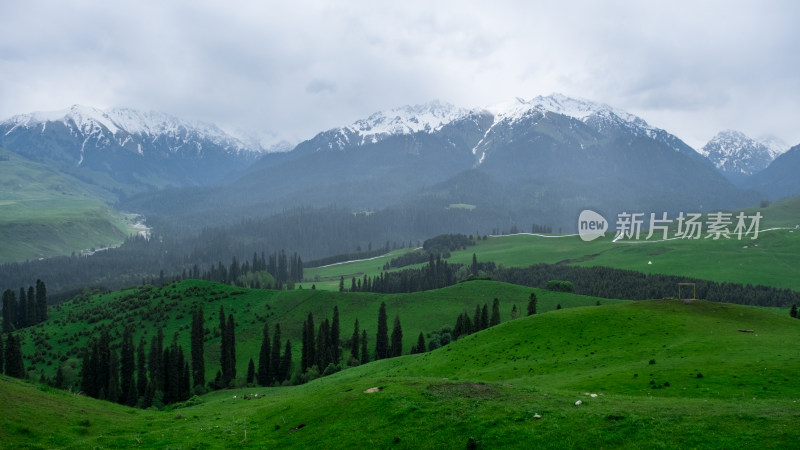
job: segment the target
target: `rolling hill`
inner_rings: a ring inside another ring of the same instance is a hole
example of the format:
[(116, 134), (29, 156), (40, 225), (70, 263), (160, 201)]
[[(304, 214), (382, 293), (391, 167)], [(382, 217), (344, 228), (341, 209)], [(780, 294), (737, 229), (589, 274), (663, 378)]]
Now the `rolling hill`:
[(32, 161), (16, 153), (0, 148), (0, 263), (10, 262), (64, 255), (88, 249), (120, 245), (128, 235), (135, 233), (134, 216), (124, 215), (105, 204), (112, 199), (108, 193), (95, 186), (43, 164)]
[(432, 352), (369, 363), (300, 386), (277, 388), (245, 388), (213, 392), (166, 411), (137, 410), (0, 377), (0, 406), (5, 411), (0, 428), (2, 442), (16, 446), (81, 448), (89, 446), (164, 446), (322, 448), (382, 447), (405, 448), (477, 447), (634, 448), (740, 447), (791, 448), (800, 435), (797, 429), (800, 353), (785, 344), (800, 339), (800, 321), (750, 307), (699, 301), (690, 303), (660, 300), (565, 309), (509, 321), (457, 341)]

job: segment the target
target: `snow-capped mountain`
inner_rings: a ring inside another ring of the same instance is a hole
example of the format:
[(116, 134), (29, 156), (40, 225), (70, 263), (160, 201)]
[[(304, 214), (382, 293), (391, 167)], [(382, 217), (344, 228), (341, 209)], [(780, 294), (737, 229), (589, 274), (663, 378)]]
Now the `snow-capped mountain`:
[(65, 110), (17, 115), (0, 123), (0, 145), (35, 161), (48, 163), (65, 170), (82, 170), (105, 174), (126, 187), (121, 189), (129, 192), (128, 187), (139, 186), (132, 191), (166, 186), (202, 185), (217, 181), (249, 164), (263, 149), (248, 145), (212, 124), (188, 122), (160, 112), (143, 112), (125, 108), (103, 110), (85, 106), (75, 105)]
[[(17, 115), (0, 123), (0, 127), (6, 128), (5, 135), (9, 135), (20, 129), (39, 129), (43, 133), (49, 124), (59, 123), (68, 128), (71, 134), (86, 139), (86, 143), (93, 141), (106, 144), (112, 141), (123, 147), (138, 140), (168, 139), (171, 152), (179, 151), (186, 144), (202, 150), (202, 141), (207, 141), (230, 152), (251, 151), (260, 151), (262, 148), (249, 146), (242, 141), (226, 133), (215, 125), (201, 122), (188, 122), (167, 114), (153, 111), (145, 112), (127, 108), (113, 108), (105, 110), (79, 105), (74, 105), (65, 110)], [(141, 153), (142, 149), (141, 142), (137, 142), (137, 151)]]
[(767, 167), (776, 157), (782, 153), (781, 144), (775, 141), (768, 145), (753, 139), (740, 132), (732, 130), (726, 130), (719, 133), (706, 144), (699, 152), (713, 163), (715, 167), (732, 180), (736, 181), (759, 172)]

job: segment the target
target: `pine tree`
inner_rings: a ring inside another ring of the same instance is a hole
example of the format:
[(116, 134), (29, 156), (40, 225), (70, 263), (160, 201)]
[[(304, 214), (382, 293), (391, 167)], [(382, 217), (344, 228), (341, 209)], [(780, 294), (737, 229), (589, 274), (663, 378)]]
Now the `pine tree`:
[(36, 309), (36, 304), (35, 291), (33, 286), (30, 286), (28, 290), (27, 300), (28, 304), (27, 309), (27, 320), (28, 326), (35, 325), (38, 321), (38, 315)]
[(329, 321), (326, 319), (321, 322), (316, 341), (317, 342), (316, 357), (317, 358), (315, 363), (320, 371), (321, 372), (331, 363), (333, 358), (331, 346), (330, 335), (331, 334)]
[(29, 325), (27, 321), (28, 316), (27, 311), (27, 297), (24, 288), (20, 288), (19, 292), (19, 296), (17, 312), (17, 318), (16, 325), (18, 329), (27, 327)]
[(527, 308), (528, 316), (537, 314), (537, 298), (535, 292), (533, 292), (530, 294), (528, 306)]
[(486, 330), (489, 326), (489, 320), (488, 305), (484, 304), (482, 309), (481, 312), (481, 330)]
[(280, 364), (281, 360), (280, 356), (281, 344), (281, 331), (280, 324), (276, 324), (272, 343), (272, 353), (270, 363), (274, 376), (275, 381), (277, 381), (279, 385), (281, 381), (279, 377), (280, 373)]
[(343, 276), (340, 277), (339, 288), (339, 292), (344, 292), (345, 288), (344, 287), (344, 281)]
[(367, 342), (368, 338), (366, 330), (363, 330), (361, 335), (360, 342), (361, 346), (360, 355), (360, 364), (364, 364), (369, 362), (369, 355), (367, 346)]
[(489, 324), (490, 326), (494, 326), (499, 324), (500, 322), (500, 311), (499, 302), (498, 298), (494, 298), (493, 303), (491, 318)]
[(393, 329), (391, 336), (390, 357), (397, 357), (402, 355), (402, 327), (400, 322), (399, 315), (396, 315), (394, 322)]
[(471, 269), (472, 275), (473, 275), (477, 277), (478, 275), (478, 265), (477, 258), (475, 253), (473, 253), (472, 258), (472, 264)]
[(378, 329), (376, 337), (376, 341), (375, 360), (384, 359), (388, 357), (388, 328), (385, 302), (382, 302), (379, 309), (378, 318)]
[(5, 374), (10, 377), (20, 378), (21, 379), (25, 378), (24, 364), (23, 364), (21, 348), (21, 336), (14, 336), (10, 333), (7, 337), (5, 347)]
[(226, 326), (227, 340), (226, 346), (228, 354), (228, 372), (226, 377), (228, 381), (236, 379), (236, 369), (235, 324), (232, 314), (229, 314), (228, 321)]
[(105, 391), (106, 393), (106, 398), (110, 401), (124, 404), (127, 399), (123, 399), (121, 395), (120, 382), (120, 361), (119, 356), (116, 350), (108, 350), (108, 380)]
[(146, 351), (146, 344), (143, 336), (137, 349), (137, 389), (138, 397), (144, 397), (148, 383), (147, 376)]
[(470, 332), (476, 332), (481, 330), (481, 310), (479, 305), (476, 305), (475, 314), (474, 312), (472, 323), (472, 331)]
[(154, 392), (159, 391), (163, 392), (164, 387), (163, 383), (164, 379), (163, 374), (163, 329), (159, 328), (157, 335), (152, 338), (148, 358), (149, 379)]
[(309, 312), (307, 319), (304, 324), (303, 346), (301, 356), (301, 370), (304, 372), (312, 367), (316, 362), (316, 347), (315, 328), (313, 314)]
[(420, 332), (417, 343), (416, 345), (412, 347), (412, 349), (411, 353), (413, 354), (424, 353), (426, 350), (426, 346), (423, 334), (424, 333)]
[(354, 325), (354, 331), (351, 340), (351, 359), (356, 360), (354, 361), (359, 361), (359, 355), (360, 345), (359, 340), (360, 336), (358, 319), (356, 319)]
[(138, 393), (133, 382), (135, 367), (135, 348), (133, 342), (133, 332), (130, 326), (126, 326), (123, 334), (120, 352), (120, 386), (121, 390), (120, 403), (131, 405), (136, 403)]
[(3, 310), (3, 324), (2, 333), (9, 333), (15, 329), (16, 317), (16, 301), (14, 291), (8, 289), (3, 292), (2, 302)]
[(280, 381), (282, 383), (285, 381), (290, 379), (291, 371), (292, 351), (291, 347), (291, 343), (288, 338), (286, 341), (283, 357), (281, 359), (279, 367)]
[(254, 362), (252, 358), (250, 358), (248, 365), (247, 375), (246, 378), (246, 383), (251, 386), (254, 382), (255, 376), (255, 367)]
[(205, 386), (205, 381), (204, 343), (204, 336), (205, 332), (204, 327), (205, 320), (202, 308), (198, 306), (192, 313), (191, 340), (191, 350), (192, 368), (191, 373), (194, 386)]
[(795, 304), (793, 304), (790, 310), (790, 317), (794, 318), (798, 318), (798, 312), (797, 305)]
[(332, 353), (332, 362), (338, 365), (341, 359), (340, 338), (340, 326), (338, 306), (334, 306), (333, 316), (331, 324), (330, 335), (330, 345)]
[(47, 318), (47, 291), (45, 283), (41, 280), (37, 280), (36, 283), (36, 295), (35, 293), (37, 308), (37, 312), (38, 318), (37, 323), (44, 322)]
[(222, 382), (226, 387), (232, 379), (230, 372), (230, 352), (228, 348), (229, 340), (226, 318), (223, 305), (220, 305), (219, 318), (219, 324), (221, 340), (220, 349), (220, 365), (222, 373)]
[(272, 383), (272, 374), (270, 368), (270, 364), (271, 352), (269, 334), (268, 324), (265, 323), (262, 335), (262, 341), (259, 356), (259, 363), (257, 377), (258, 384), (262, 386), (270, 386)]
[(59, 365), (56, 374), (54, 382), (54, 386), (59, 389), (64, 389), (66, 388), (65, 383), (64, 376), (62, 368), (62, 365)]
[(518, 318), (519, 316), (519, 312), (517, 308), (516, 304), (514, 304), (511, 311), (511, 319), (513, 320)]

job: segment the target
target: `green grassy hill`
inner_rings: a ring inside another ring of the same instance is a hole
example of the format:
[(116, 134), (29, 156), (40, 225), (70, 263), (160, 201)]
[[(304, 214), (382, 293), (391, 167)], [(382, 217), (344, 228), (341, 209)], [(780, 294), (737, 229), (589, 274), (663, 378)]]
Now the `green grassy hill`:
[(334, 305), (339, 305), (342, 340), (349, 339), (352, 334), (354, 321), (359, 320), (361, 330), (366, 330), (370, 338), (369, 351), (373, 353), (378, 311), (381, 302), (386, 302), (390, 328), (395, 315), (399, 314), (403, 328), (403, 345), (406, 354), (416, 342), (420, 332), (427, 333), (454, 326), (457, 316), (463, 312), (473, 313), (476, 305), (492, 304), (494, 297), (499, 299), (502, 321), (508, 321), (514, 304), (521, 311), (525, 310), (531, 292), (536, 292), (539, 300), (538, 310), (542, 312), (553, 310), (559, 305), (568, 307), (615, 303), (620, 301), (554, 292), (489, 281), (477, 281), (462, 283), (444, 289), (408, 294), (343, 293), (308, 289), (289, 291), (251, 290), (197, 280), (189, 280), (158, 288), (152, 287), (131, 289), (99, 295), (86, 295), (50, 308), (48, 321), (24, 330), (23, 353), (29, 356), (29, 377), (38, 379), (41, 372), (52, 378), (58, 366), (51, 361), (70, 362), (71, 367), (77, 365), (78, 349), (85, 347), (90, 336), (97, 336), (106, 328), (115, 341), (121, 337), (124, 323), (134, 325), (134, 343), (144, 338), (148, 344), (160, 326), (164, 329), (165, 342), (170, 342), (174, 334), (178, 333), (178, 341), (188, 352), (192, 309), (197, 305), (202, 306), (208, 332), (206, 342), (207, 379), (213, 378), (219, 366), (220, 339), (218, 335), (219, 309), (223, 305), (226, 315), (233, 314), (236, 324), (237, 372), (242, 383), (251, 356), (257, 363), (264, 323), (268, 323), (271, 331), (280, 323), (283, 339), (292, 339), (295, 359), (299, 362), (303, 322), (309, 313), (313, 313), (317, 326), (325, 318), (331, 319)]
[[(715, 281), (770, 286), (800, 290), (800, 229), (793, 228), (800, 224), (800, 196), (773, 203), (765, 208), (752, 208), (744, 211), (750, 216), (759, 210), (763, 217), (759, 230), (777, 229), (761, 232), (757, 239), (714, 239), (655, 241), (645, 240), (646, 230), (639, 241), (612, 241), (614, 234), (586, 243), (577, 236), (519, 234), (503, 236), (491, 236), (486, 240), (478, 240), (476, 246), (453, 252), (448, 261), (452, 263), (471, 264), (473, 252), (482, 261), (491, 261), (509, 267), (525, 267), (539, 263), (563, 263), (587, 266), (605, 266), (642, 272), (684, 276)], [(316, 287), (327, 289), (338, 289), (339, 276), (344, 276), (347, 288), (351, 276), (376, 275), (389, 260), (409, 250), (399, 250), (377, 259), (306, 270), (308, 280), (320, 280)]]
[(282, 388), (248, 388), (204, 394), (197, 405), (160, 412), (135, 410), (0, 377), (0, 407), (5, 413), (0, 421), (0, 442), (17, 447), (142, 447), (363, 448), (463, 448), (474, 442), (478, 448), (524, 447), (529, 448), (792, 448), (800, 437), (800, 385), (796, 376), (800, 370), (800, 321), (750, 307), (702, 302), (686, 303), (662, 300), (565, 309), (517, 319), (475, 334), (430, 353), (385, 360), (349, 369), (301, 386)]
[(133, 226), (132, 217), (121, 214), (110, 207), (104, 202), (112, 200), (108, 191), (24, 158), (15, 153), (0, 148), (0, 263), (10, 262), (70, 254), (81, 250), (120, 245), (128, 235), (136, 232)]

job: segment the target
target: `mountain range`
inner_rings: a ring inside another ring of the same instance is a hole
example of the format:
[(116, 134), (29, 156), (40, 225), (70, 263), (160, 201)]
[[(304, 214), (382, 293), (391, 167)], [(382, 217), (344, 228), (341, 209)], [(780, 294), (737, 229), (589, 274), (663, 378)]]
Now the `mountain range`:
[(159, 112), (143, 112), (122, 108), (103, 110), (77, 105), (64, 110), (17, 115), (0, 123), (0, 145), (36, 162), (44, 163), (114, 192), (125, 194), (168, 187), (203, 185), (218, 182), (245, 168), (256, 159), (262, 149), (253, 147), (210, 124), (192, 123)]
[(603, 104), (556, 94), (529, 100), (519, 99), (485, 108), (466, 109), (437, 101), (379, 112), (345, 126), (323, 131), (287, 152), (267, 153), (259, 145), (233, 136), (213, 125), (187, 122), (165, 114), (124, 109), (101, 110), (77, 105), (59, 112), (25, 114), (0, 122), (0, 145), (33, 160), (47, 164), (116, 193), (123, 208), (201, 227), (302, 206), (317, 207), (336, 205), (357, 212), (390, 208), (425, 211), (426, 219), (448, 224), (455, 204), (471, 210), (467, 220), (460, 218), (457, 223), (464, 231), (537, 223), (569, 230), (581, 208), (595, 209), (613, 215), (624, 210), (646, 212), (697, 211), (742, 207), (768, 196), (800, 193), (800, 189), (790, 176), (782, 190), (769, 189), (769, 180), (759, 182), (757, 177), (781, 151), (732, 131), (722, 132), (697, 152), (675, 136), (634, 115)]

